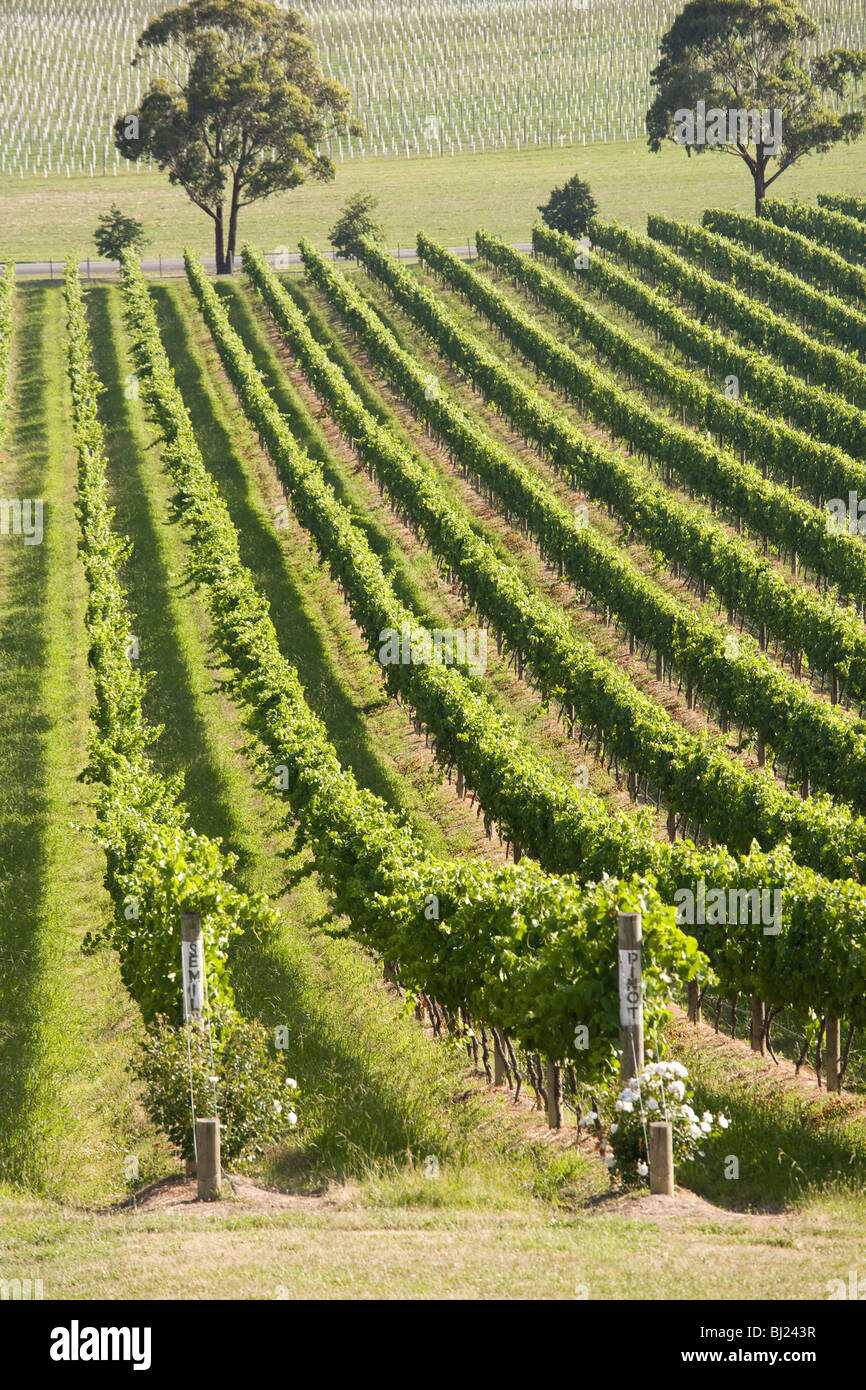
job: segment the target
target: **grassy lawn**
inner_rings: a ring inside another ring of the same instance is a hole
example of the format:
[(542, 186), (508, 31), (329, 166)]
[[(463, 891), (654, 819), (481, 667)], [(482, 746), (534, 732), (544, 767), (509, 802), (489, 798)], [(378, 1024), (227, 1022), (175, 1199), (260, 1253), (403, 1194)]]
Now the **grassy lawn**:
[(825, 1300), (828, 1282), (863, 1266), (866, 1224), (862, 1203), (828, 1200), (787, 1216), (713, 1219), (712, 1209), (676, 1199), (666, 1213), (663, 1198), (601, 1203), (583, 1214), (554, 1213), (531, 1198), (498, 1208), (453, 1183), (437, 1204), (428, 1193), (435, 1184), (417, 1176), (413, 1202), (394, 1203), (395, 1194), (350, 1187), (336, 1189), (324, 1198), (295, 1199), (289, 1208), (260, 1211), (245, 1201), (118, 1214), (74, 1211), (0, 1194), (0, 1267), (5, 1277), (42, 1278), (45, 1299), (118, 1298), (288, 1299), (304, 1298), (673, 1299)]
[[(672, 146), (652, 156), (643, 143), (620, 143), (561, 149), (538, 149), (403, 160), (349, 161), (338, 166), (334, 184), (312, 184), (243, 210), (240, 234), (270, 251), (279, 245), (294, 249), (303, 234), (322, 244), (346, 199), (359, 188), (370, 189), (380, 200), (380, 217), (391, 245), (410, 245), (419, 228), (456, 246), (472, 236), (479, 224), (511, 240), (527, 240), (538, 207), (552, 188), (576, 171), (590, 181), (602, 214), (640, 227), (649, 211), (695, 219), (710, 204), (750, 211), (754, 205), (750, 177), (739, 159), (712, 153), (690, 159)], [(213, 255), (211, 221), (162, 175), (132, 174), (113, 177), (0, 179), (0, 254), (22, 260), (62, 259), (69, 250), (96, 256), (92, 238), (98, 216), (112, 201), (142, 219), (151, 242), (145, 256), (177, 256), (185, 243), (201, 254)], [(822, 157), (809, 158), (773, 185), (773, 196), (811, 198), (820, 190), (866, 193), (866, 139)]]

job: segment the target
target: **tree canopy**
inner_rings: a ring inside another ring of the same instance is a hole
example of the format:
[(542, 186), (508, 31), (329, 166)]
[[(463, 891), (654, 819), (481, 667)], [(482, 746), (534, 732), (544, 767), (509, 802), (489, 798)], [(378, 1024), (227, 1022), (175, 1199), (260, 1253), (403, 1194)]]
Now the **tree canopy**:
[(99, 253), (105, 259), (119, 261), (124, 250), (131, 247), (139, 254), (147, 242), (142, 223), (138, 219), (124, 214), (116, 203), (112, 203), (110, 209), (99, 217), (93, 240)]
[[(684, 146), (688, 155), (714, 148), (744, 161), (754, 181), (756, 214), (767, 189), (780, 175), (808, 153), (825, 153), (840, 141), (849, 142), (863, 133), (864, 114), (852, 100), (852, 84), (866, 69), (866, 53), (838, 48), (810, 57), (805, 46), (819, 35), (818, 27), (794, 0), (690, 0), (661, 41), (661, 59), (650, 78), (657, 92), (646, 117), (649, 148), (656, 153), (666, 138)], [(830, 95), (842, 105), (853, 105), (853, 109), (840, 110), (827, 102)]]
[(335, 134), (349, 127), (349, 93), (321, 73), (315, 51), (298, 14), (262, 0), (192, 0), (152, 21), (138, 38), (139, 51), (161, 50), (174, 77), (154, 81), (135, 110), (115, 122), (115, 145), (125, 157), (136, 160), (149, 156), (214, 221), (217, 272), (230, 272), (236, 248), (238, 213), (244, 206), (299, 185), (307, 178), (332, 180), (335, 165), (319, 150), (328, 133)]
[(337, 221), (328, 234), (330, 242), (338, 254), (345, 256), (354, 255), (358, 241), (362, 237), (378, 241), (384, 240), (384, 229), (375, 219), (374, 212), (378, 205), (378, 199), (369, 191), (358, 191), (349, 198)]
[(537, 206), (543, 221), (552, 229), (574, 237), (585, 236), (590, 219), (597, 213), (598, 207), (588, 184), (575, 174), (562, 187), (554, 188), (546, 204)]

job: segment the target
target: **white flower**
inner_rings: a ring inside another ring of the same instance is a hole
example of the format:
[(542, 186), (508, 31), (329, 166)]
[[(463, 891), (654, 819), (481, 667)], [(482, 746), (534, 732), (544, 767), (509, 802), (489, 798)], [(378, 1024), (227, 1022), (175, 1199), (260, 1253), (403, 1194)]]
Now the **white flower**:
[(610, 1134), (612, 1135), (618, 1132), (619, 1126), (617, 1123), (613, 1123), (610, 1127)]
[(652, 1096), (647, 1103), (647, 1108), (652, 1111), (658, 1110), (659, 1106), (658, 1101)]
[(648, 1165), (640, 1161), (637, 1165), (637, 1169), (638, 1173), (641, 1177), (646, 1177), (649, 1171)]
[(729, 1126), (729, 1120), (723, 1115), (719, 1115), (718, 1119), (718, 1123), (721, 1128), (726, 1130)]
[(690, 1134), (692, 1138), (700, 1138), (702, 1133), (701, 1125), (694, 1123), (690, 1124)]
[(702, 1121), (712, 1124), (713, 1118), (711, 1112), (705, 1111), (702, 1116)]
[(683, 1113), (688, 1120), (692, 1123), (698, 1122), (696, 1113), (689, 1104), (683, 1104)]
[(613, 1154), (606, 1154), (604, 1160), (606, 1165), (610, 1170), (615, 1164), (616, 1160)]
[(683, 1101), (685, 1096), (685, 1088), (684, 1083), (680, 1080), (676, 1080), (669, 1083), (668, 1088), (669, 1093), (678, 1101)]
[(618, 1100), (615, 1104), (615, 1110), (629, 1113), (633, 1111), (633, 1104), (631, 1100)]
[(297, 1081), (293, 1078), (287, 1078), (286, 1083), (287, 1086), (293, 1089), (297, 1088)]
[(705, 1120), (700, 1124), (700, 1130), (705, 1134), (711, 1133), (711, 1123)]
[(297, 1116), (294, 1111), (290, 1111), (287, 1117), (289, 1124), (292, 1126), (296, 1125), (297, 1121)]
[(282, 1112), (282, 1104), (278, 1099), (274, 1101), (273, 1106), (274, 1112), (278, 1114)]
[(620, 1094), (619, 1099), (624, 1102), (629, 1102), (633, 1101), (635, 1097), (631, 1088), (627, 1086)]

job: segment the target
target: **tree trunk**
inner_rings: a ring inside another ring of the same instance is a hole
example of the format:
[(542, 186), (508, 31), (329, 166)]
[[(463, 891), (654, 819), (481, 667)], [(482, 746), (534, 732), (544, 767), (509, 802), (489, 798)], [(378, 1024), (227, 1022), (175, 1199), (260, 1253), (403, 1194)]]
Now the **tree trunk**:
[(239, 195), (240, 191), (236, 182), (233, 188), (230, 208), (226, 262), (226, 273), (231, 274), (236, 250), (236, 237), (239, 206)]
[(755, 192), (755, 217), (761, 217), (761, 204), (766, 193), (765, 178), (766, 159), (762, 156), (762, 148), (759, 144), (756, 151), (757, 157), (756, 166), (753, 173)]
[(217, 207), (215, 219), (215, 248), (216, 274), (221, 275), (227, 273), (224, 246), (224, 229), (222, 204)]

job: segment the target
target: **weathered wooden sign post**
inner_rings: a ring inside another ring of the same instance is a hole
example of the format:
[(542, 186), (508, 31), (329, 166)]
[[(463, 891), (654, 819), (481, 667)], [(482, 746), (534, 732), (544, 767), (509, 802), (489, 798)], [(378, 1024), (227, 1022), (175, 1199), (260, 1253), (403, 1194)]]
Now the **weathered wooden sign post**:
[(183, 1003), (183, 1013), (184, 1023), (194, 1019), (201, 1023), (203, 1015), (203, 981), (204, 959), (203, 938), (200, 913), (181, 913), (181, 920)]
[(203, 1200), (211, 1200), (220, 1196), (221, 1184), (220, 1125), (218, 1118), (196, 1119), (196, 1142), (198, 1173), (198, 1199)]
[[(204, 1006), (204, 948), (200, 913), (182, 913), (181, 918), (183, 1013), (185, 1023), (193, 1022), (202, 1023)], [(193, 1112), (195, 1157), (194, 1165), (187, 1164), (187, 1176), (192, 1176), (189, 1166), (194, 1166), (197, 1178), (199, 1200), (209, 1200), (220, 1195), (221, 1183), (220, 1132), (218, 1116), (198, 1119)]]
[(640, 913), (619, 913), (618, 918), (618, 952), (621, 1064), (620, 1079), (624, 1086), (643, 1069), (644, 1061), (642, 971), (642, 937)]
[[(621, 1061), (620, 1081), (624, 1087), (644, 1069), (643, 987), (642, 982), (642, 921), (640, 913), (619, 913), (618, 918), (618, 961)], [(650, 1191), (655, 1194), (674, 1196), (674, 1179), (672, 1129), (671, 1122), (649, 1123), (649, 1147)]]
[(674, 1197), (674, 1172), (672, 1134), (672, 1126), (670, 1122), (651, 1122), (649, 1126), (649, 1153), (650, 1193)]

